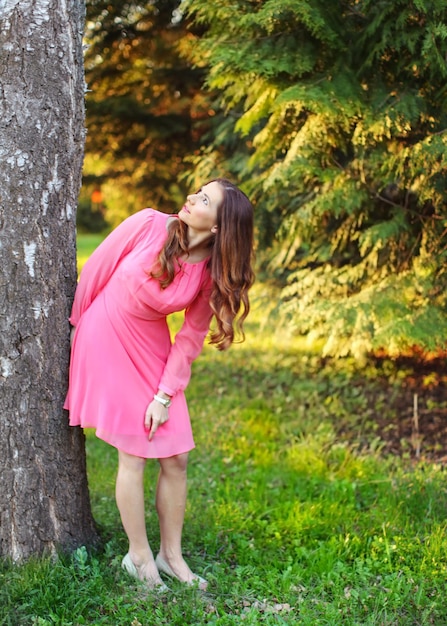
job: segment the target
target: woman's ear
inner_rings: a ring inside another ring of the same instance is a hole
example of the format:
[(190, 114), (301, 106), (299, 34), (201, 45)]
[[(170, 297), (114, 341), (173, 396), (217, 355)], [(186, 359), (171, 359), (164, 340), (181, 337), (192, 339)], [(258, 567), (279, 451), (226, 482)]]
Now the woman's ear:
[(214, 234), (216, 234), (218, 230), (218, 229), (217, 225), (215, 225), (211, 228), (211, 232)]

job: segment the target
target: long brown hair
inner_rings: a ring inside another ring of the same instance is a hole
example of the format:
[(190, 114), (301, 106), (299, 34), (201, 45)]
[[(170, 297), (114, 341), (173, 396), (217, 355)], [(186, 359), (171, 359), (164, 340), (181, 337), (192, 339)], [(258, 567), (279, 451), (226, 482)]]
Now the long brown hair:
[[(217, 231), (210, 243), (210, 255), (209, 266), (213, 285), (209, 303), (216, 319), (217, 327), (211, 332), (210, 343), (222, 350), (227, 349), (235, 339), (235, 326), (244, 340), (243, 324), (250, 310), (248, 291), (254, 280), (254, 273), (252, 268), (253, 254), (253, 208), (248, 198), (240, 189), (227, 179), (219, 178), (209, 182), (218, 182), (223, 192), (223, 200), (217, 210)], [(166, 288), (174, 280), (179, 258), (188, 253), (187, 225), (179, 219), (175, 219), (168, 225), (168, 237), (158, 257), (156, 270), (150, 274), (158, 279), (162, 288)]]

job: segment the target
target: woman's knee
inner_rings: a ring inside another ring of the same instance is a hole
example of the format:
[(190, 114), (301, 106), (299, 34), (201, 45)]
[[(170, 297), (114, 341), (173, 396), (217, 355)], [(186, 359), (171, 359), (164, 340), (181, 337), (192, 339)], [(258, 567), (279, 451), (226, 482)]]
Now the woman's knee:
[(140, 457), (129, 454), (118, 449), (118, 456), (119, 468), (129, 471), (138, 472), (143, 472), (147, 461), (145, 458)]
[(183, 453), (175, 456), (164, 458), (159, 459), (160, 466), (162, 471), (166, 473), (186, 473), (188, 461), (188, 453)]

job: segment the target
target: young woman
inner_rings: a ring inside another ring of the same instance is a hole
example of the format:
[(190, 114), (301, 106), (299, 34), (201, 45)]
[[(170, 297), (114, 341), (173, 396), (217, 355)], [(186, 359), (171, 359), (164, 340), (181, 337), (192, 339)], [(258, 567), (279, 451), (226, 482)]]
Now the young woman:
[[(85, 264), (76, 292), (70, 321), (73, 326), (69, 389), (65, 406), (70, 412), (70, 425), (95, 428), (97, 436), (118, 449), (118, 471), (116, 483), (116, 501), (130, 545), (121, 565), (130, 575), (144, 581), (149, 588), (164, 588), (159, 572), (206, 590), (207, 582), (192, 571), (183, 559), (181, 541), (186, 501), (186, 476), (188, 452), (195, 447), (184, 392), (190, 377), (192, 361), (200, 354), (213, 316), (215, 321), (209, 341), (222, 351), (233, 343), (236, 327), (242, 334), (242, 325), (249, 311), (248, 290), (252, 284), (253, 210), (248, 198), (227, 179), (216, 179), (203, 186), (198, 193), (190, 195), (178, 215), (167, 215), (147, 208), (127, 219), (106, 238)], [(148, 458), (158, 459), (161, 467), (155, 496), (160, 528), (160, 549), (155, 560), (146, 535), (143, 481), (145, 463)], [(185, 309), (184, 324), (171, 344), (166, 315)]]

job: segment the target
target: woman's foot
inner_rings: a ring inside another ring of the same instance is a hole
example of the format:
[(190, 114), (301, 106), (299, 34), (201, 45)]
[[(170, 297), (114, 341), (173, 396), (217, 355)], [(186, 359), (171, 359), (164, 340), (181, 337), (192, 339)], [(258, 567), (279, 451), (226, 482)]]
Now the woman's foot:
[(163, 592), (168, 590), (168, 588), (163, 582), (160, 577), (157, 567), (154, 562), (149, 561), (138, 565), (132, 560), (128, 552), (122, 560), (122, 569), (126, 571), (132, 577), (145, 583), (146, 586), (150, 589), (159, 592)]
[(159, 571), (188, 585), (196, 585), (201, 591), (206, 591), (208, 583), (205, 579), (192, 572), (184, 560), (182, 559), (175, 563), (172, 560), (169, 564), (160, 554), (158, 554), (155, 561), (157, 567)]

